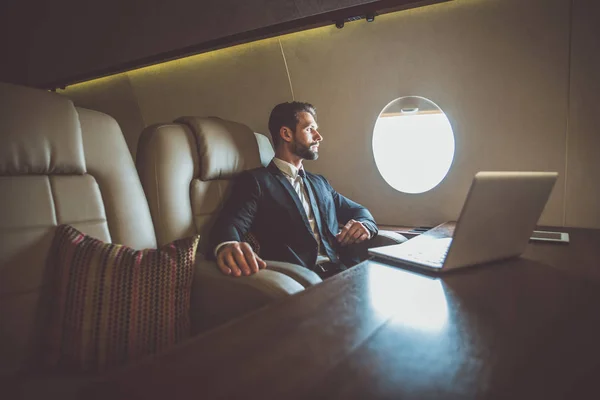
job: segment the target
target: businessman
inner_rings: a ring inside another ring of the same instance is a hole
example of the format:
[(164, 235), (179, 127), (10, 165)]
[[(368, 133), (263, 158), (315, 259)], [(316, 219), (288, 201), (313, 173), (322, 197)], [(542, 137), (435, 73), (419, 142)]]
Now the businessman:
[[(250, 275), (267, 266), (263, 259), (283, 261), (298, 264), (314, 271), (323, 278), (333, 275), (360, 261), (348, 250), (350, 245), (361, 243), (377, 235), (377, 226), (370, 212), (359, 204), (348, 199), (334, 190), (323, 176), (310, 173), (304, 169), (303, 160), (317, 160), (320, 143), (324, 140), (318, 130), (315, 108), (310, 103), (290, 102), (274, 106), (269, 119), (269, 127), (275, 150), (275, 157), (268, 166), (246, 171), (238, 176), (234, 183), (231, 193), (216, 221), (211, 233), (210, 242), (220, 270), (225, 274), (235, 276)], [(252, 248), (244, 239), (250, 231), (260, 245), (260, 257)]]

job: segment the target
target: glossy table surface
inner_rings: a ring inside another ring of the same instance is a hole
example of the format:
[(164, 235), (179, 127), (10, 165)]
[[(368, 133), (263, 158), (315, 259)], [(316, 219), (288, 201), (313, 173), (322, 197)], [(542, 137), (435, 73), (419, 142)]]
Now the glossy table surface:
[(87, 388), (84, 397), (120, 399), (233, 398), (287, 399), (300, 398), (336, 399), (471, 398), (498, 398), (563, 399), (600, 398), (600, 230), (561, 229), (571, 234), (570, 244), (531, 243), (521, 258), (458, 271), (438, 277), (424, 275), (370, 260), (299, 294), (283, 300), (180, 345), (171, 352), (114, 373), (104, 381)]

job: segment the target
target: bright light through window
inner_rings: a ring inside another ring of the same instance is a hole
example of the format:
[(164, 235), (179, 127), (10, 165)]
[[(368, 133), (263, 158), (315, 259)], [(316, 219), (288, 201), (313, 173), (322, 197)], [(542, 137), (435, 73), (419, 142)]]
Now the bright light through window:
[(420, 193), (428, 191), (436, 186), (444, 179), (450, 168), (454, 155), (455, 145), (453, 132), (448, 119), (439, 107), (425, 98), (412, 96), (398, 99), (387, 105), (381, 113), (375, 125), (373, 137), (373, 148), (376, 164), (384, 180), (397, 190), (406, 193)]

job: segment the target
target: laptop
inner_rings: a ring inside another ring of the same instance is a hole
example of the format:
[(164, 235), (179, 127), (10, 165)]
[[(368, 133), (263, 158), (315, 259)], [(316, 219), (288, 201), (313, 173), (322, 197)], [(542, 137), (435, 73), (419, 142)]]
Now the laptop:
[(441, 272), (520, 256), (524, 251), (546, 204), (558, 176), (556, 172), (480, 172), (475, 175), (457, 223), (444, 223), (425, 233), (403, 243), (369, 249), (369, 254), (377, 258), (432, 271)]

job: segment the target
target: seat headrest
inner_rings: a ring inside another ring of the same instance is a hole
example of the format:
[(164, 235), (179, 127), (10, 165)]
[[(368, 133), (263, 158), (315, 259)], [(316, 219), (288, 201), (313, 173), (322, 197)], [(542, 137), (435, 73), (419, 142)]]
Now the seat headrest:
[(275, 154), (273, 147), (270, 141), (266, 136), (259, 133), (255, 133), (255, 135), (258, 145), (260, 155), (261, 163), (265, 167), (269, 165), (273, 158), (274, 158)]
[(187, 126), (195, 134), (200, 165), (199, 171), (201, 180), (205, 181), (219, 179), (228, 179), (245, 170), (261, 167), (261, 162), (257, 140), (253, 131), (245, 125), (215, 117), (181, 117), (174, 121)]
[(77, 111), (71, 101), (57, 94), (41, 90), (0, 83), (0, 175), (45, 174), (82, 174), (86, 172), (81, 130)]

